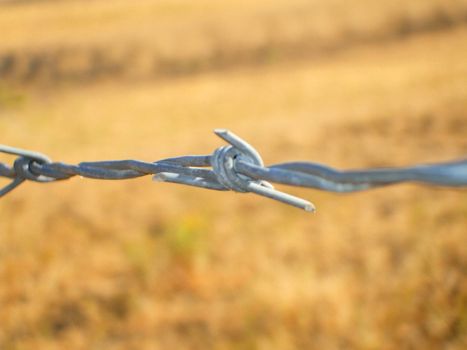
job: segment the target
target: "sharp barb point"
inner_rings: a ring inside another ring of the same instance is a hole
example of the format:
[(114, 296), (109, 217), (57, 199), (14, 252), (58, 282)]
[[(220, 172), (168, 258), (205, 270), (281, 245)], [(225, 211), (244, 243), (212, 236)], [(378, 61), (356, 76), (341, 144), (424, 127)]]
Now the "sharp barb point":
[(313, 204), (309, 203), (311, 204), (305, 206), (304, 210), (308, 212), (314, 213), (316, 212), (316, 208)]

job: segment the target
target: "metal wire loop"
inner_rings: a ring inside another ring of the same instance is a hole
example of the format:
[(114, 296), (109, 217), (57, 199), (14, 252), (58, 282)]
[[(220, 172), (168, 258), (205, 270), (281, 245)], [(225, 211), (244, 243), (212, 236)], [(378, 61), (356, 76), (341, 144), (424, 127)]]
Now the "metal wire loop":
[(38, 182), (48, 182), (56, 180), (39, 174), (34, 173), (30, 170), (33, 163), (42, 164), (51, 163), (51, 160), (46, 156), (40, 153), (20, 149), (3, 145), (0, 145), (0, 153), (3, 153), (18, 156), (13, 165), (12, 170), (5, 166), (2, 167), (9, 173), (6, 177), (13, 178), (12, 182), (0, 189), (0, 197), (5, 195), (20, 185), (26, 180)]
[(266, 187), (273, 188), (272, 185), (265, 181), (259, 180), (255, 180), (237, 172), (235, 168), (235, 162), (240, 159), (246, 162), (250, 162), (261, 167), (262, 162), (259, 157), (253, 157), (232, 146), (224, 146), (215, 150), (211, 159), (213, 170), (216, 175), (218, 181), (225, 187), (238, 192), (249, 192), (249, 186), (251, 182), (253, 182)]
[(263, 168), (264, 164), (260, 154), (248, 143), (236, 135), (224, 129), (216, 129), (214, 133), (226, 141), (231, 145), (218, 148), (213, 154), (211, 160), (213, 170), (216, 175), (219, 182), (225, 187), (238, 192), (250, 192), (282, 202), (308, 211), (314, 211), (315, 207), (312, 203), (297, 197), (275, 190), (272, 184), (264, 180), (253, 178), (239, 172), (236, 167), (236, 162), (242, 162), (254, 166)]

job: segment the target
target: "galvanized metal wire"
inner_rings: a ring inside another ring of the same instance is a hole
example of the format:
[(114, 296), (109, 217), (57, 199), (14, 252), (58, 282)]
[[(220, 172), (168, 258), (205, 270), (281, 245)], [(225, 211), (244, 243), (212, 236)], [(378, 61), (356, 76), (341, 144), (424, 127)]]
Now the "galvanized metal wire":
[(0, 177), (12, 179), (10, 183), (0, 190), (0, 197), (4, 196), (27, 180), (37, 182), (52, 182), (68, 179), (77, 175), (88, 178), (108, 180), (118, 180), (134, 178), (152, 174), (155, 181), (169, 182), (221, 191), (231, 190), (236, 192), (253, 193), (266, 197), (309, 211), (315, 211), (314, 205), (308, 201), (277, 190), (273, 186), (270, 182), (335, 192), (354, 192), (404, 182), (416, 182), (428, 185), (451, 187), (467, 187), (467, 159), (441, 163), (392, 168), (381, 168), (341, 171), (321, 164), (309, 162), (290, 162), (265, 166), (259, 153), (248, 143), (228, 130), (217, 129), (213, 132), (229, 144), (216, 149), (212, 155), (192, 155), (165, 159), (154, 162), (147, 162), (136, 160), (120, 160), (89, 162), (83, 162), (75, 165), (51, 161), (46, 155), (7, 146), (0, 145), (0, 152), (18, 156), (12, 166), (0, 162)]

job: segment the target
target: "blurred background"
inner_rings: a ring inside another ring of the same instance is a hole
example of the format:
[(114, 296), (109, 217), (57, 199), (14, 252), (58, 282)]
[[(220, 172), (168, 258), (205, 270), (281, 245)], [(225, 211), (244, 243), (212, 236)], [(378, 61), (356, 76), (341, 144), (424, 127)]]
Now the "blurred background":
[[(314, 201), (319, 211), (313, 215), (257, 196), (217, 192), (152, 182), (149, 176), (129, 181), (115, 182), (75, 178), (47, 185), (28, 183), (0, 200), (0, 349), (328, 349), (467, 349), (467, 192), (403, 184), (348, 196), (286, 187), (286, 191)], [(215, 127), (229, 128), (255, 145), (267, 164), (293, 160), (317, 161), (341, 168), (393, 166), (454, 159), (467, 155), (467, 0), (281, 0), (277, 1), (215, 0), (87, 0), (1, 0), (0, 5), (0, 143), (43, 152), (55, 160), (69, 162), (130, 158), (150, 161), (177, 155), (208, 154), (224, 143), (211, 133)], [(13, 157), (1, 156), (0, 161), (11, 162)]]

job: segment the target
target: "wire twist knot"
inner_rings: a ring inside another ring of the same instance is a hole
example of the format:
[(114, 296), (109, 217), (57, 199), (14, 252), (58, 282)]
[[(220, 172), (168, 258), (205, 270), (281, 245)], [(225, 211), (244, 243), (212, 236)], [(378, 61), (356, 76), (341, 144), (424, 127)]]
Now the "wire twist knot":
[(230, 145), (216, 149), (211, 158), (212, 168), (217, 178), (218, 182), (228, 189), (238, 192), (251, 192), (251, 183), (255, 183), (259, 185), (272, 189), (274, 187), (269, 183), (262, 180), (255, 180), (237, 172), (235, 168), (235, 162), (241, 160), (261, 167), (264, 165), (262, 160), (258, 153), (243, 147), (243, 149)]
[(314, 205), (309, 202), (300, 198), (275, 190), (273, 186), (268, 182), (264, 180), (250, 177), (239, 172), (236, 167), (237, 163), (248, 164), (264, 170), (264, 164), (260, 155), (250, 144), (236, 135), (224, 129), (215, 129), (215, 134), (230, 144), (219, 148), (211, 155), (211, 165), (218, 182), (227, 189), (239, 192), (250, 192), (295, 206), (310, 211), (315, 211)]
[(0, 189), (0, 197), (8, 193), (20, 185), (26, 180), (29, 180), (37, 182), (48, 182), (56, 180), (39, 174), (37, 174), (31, 171), (31, 166), (33, 163), (42, 164), (51, 163), (51, 160), (46, 156), (40, 153), (22, 150), (15, 148), (1, 145), (0, 152), (18, 156), (18, 157), (13, 164), (13, 169), (9, 177), (13, 178), (12, 182)]
[(25, 179), (36, 182), (47, 182), (54, 181), (56, 178), (47, 177), (43, 175), (34, 173), (31, 169), (34, 163), (41, 165), (44, 164), (48, 164), (52, 162), (45, 157), (40, 159), (36, 158), (24, 157), (24, 156), (16, 159), (13, 165), (14, 170), (17, 178)]

